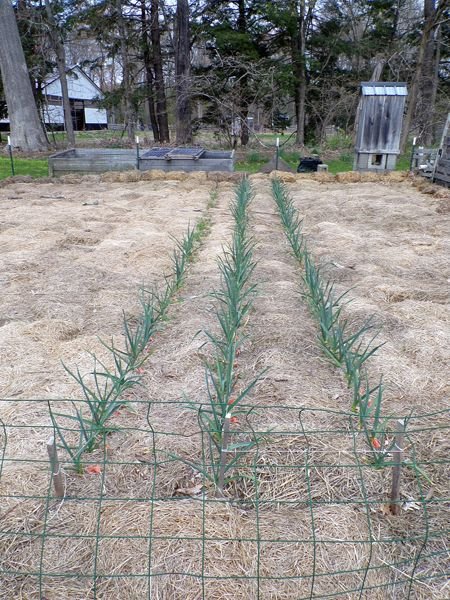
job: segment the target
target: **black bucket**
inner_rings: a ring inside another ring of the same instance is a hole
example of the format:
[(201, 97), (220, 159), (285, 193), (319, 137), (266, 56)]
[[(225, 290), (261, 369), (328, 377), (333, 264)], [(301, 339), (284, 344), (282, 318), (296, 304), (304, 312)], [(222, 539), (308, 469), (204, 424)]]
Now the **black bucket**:
[(322, 161), (320, 159), (311, 157), (301, 158), (299, 164), (297, 168), (297, 173), (317, 172), (317, 168), (319, 164), (322, 164)]

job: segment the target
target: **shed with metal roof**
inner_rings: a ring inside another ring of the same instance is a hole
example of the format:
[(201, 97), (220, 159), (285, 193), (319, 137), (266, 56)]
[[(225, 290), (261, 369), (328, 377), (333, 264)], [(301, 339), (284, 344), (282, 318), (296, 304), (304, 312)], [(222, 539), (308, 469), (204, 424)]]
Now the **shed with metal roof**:
[(389, 171), (394, 169), (400, 150), (400, 143), (407, 90), (405, 83), (389, 82), (362, 82), (361, 87), (361, 94), (357, 116), (357, 132), (356, 136), (354, 169), (360, 171)]

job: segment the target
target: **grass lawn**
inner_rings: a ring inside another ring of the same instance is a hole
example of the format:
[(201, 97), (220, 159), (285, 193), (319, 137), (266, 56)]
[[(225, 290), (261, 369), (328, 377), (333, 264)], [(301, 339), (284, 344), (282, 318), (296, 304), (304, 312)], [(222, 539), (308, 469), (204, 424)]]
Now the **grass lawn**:
[[(244, 157), (235, 162), (235, 170), (240, 172), (257, 173), (268, 161), (270, 156), (267, 150), (248, 149)], [(47, 159), (14, 158), (15, 175), (29, 175), (35, 177), (48, 176), (48, 170)], [(322, 160), (327, 163), (331, 174), (353, 170), (353, 152), (351, 148), (346, 149), (340, 154), (335, 151), (331, 153), (333, 157), (326, 158), (327, 149), (319, 150), (319, 154), (323, 156)], [(290, 139), (287, 145), (280, 150), (280, 155), (295, 171), (299, 163), (300, 151), (290, 148)], [(110, 145), (114, 147), (114, 140), (111, 136), (111, 132), (81, 132), (76, 136), (83, 146), (83, 140), (105, 139), (109, 136)], [(1, 156), (0, 161), (0, 180), (12, 175), (9, 156)], [(410, 162), (410, 150), (400, 157), (397, 162), (396, 170), (408, 170)], [(275, 145), (276, 137), (280, 137), (282, 143), (283, 138), (274, 134), (264, 134), (259, 138), (264, 138), (264, 144), (273, 145), (273, 152), (275, 152)], [(120, 132), (113, 132), (115, 139), (119, 140)], [(61, 142), (63, 134), (54, 134), (61, 137)]]
[[(14, 165), (15, 175), (28, 175), (34, 177), (42, 177), (48, 175), (48, 164), (47, 159), (38, 159), (14, 158)], [(0, 180), (8, 177), (12, 175), (11, 165), (9, 157), (2, 156), (0, 159)]]
[[(335, 158), (328, 158), (322, 157), (323, 162), (327, 164), (330, 173), (334, 174), (353, 170), (353, 165), (354, 155), (352, 149), (342, 153)], [(237, 161), (235, 164), (236, 171), (245, 171), (251, 173), (258, 172), (262, 166), (268, 162), (268, 159), (256, 151), (252, 151), (248, 153), (246, 160)], [(299, 150), (295, 151), (282, 149), (279, 154), (295, 171), (298, 166), (301, 154)], [(398, 158), (396, 166), (397, 171), (409, 170), (410, 160), (410, 149)], [(326, 150), (322, 153), (326, 156)]]

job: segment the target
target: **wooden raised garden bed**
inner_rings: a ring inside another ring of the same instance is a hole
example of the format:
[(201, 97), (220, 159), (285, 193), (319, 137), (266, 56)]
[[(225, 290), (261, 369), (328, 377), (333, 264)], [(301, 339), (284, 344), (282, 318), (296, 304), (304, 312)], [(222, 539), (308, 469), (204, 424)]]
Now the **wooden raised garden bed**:
[(72, 149), (57, 153), (48, 158), (49, 176), (60, 176), (71, 173), (77, 173), (81, 174), (138, 169), (143, 171), (157, 169), (165, 171), (234, 171), (234, 151), (208, 151), (202, 148), (158, 148), (146, 150), (141, 150), (138, 157), (137, 151), (129, 149)]

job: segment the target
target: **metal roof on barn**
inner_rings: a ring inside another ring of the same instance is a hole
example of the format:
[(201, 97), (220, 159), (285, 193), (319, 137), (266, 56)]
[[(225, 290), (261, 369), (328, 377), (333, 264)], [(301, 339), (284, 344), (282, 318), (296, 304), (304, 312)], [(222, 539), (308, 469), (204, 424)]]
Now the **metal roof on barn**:
[(362, 82), (361, 85), (361, 92), (363, 96), (407, 96), (407, 90), (406, 83), (390, 82)]

